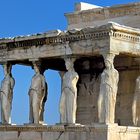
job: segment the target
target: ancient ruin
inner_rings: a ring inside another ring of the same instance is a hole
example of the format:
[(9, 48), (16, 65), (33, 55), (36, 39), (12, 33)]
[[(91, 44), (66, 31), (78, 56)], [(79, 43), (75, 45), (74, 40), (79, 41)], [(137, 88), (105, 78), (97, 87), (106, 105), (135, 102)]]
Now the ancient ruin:
[[(140, 31), (140, 3), (134, 3), (109, 7), (102, 7), (79, 2), (75, 7), (76, 11), (72, 13), (65, 14), (68, 21), (68, 26), (67, 31), (63, 31), (57, 30), (35, 35), (25, 36), (21, 36), (13, 38), (6, 38), (0, 39), (0, 64), (4, 66), (5, 74), (5, 78), (2, 82), (1, 87), (0, 94), (2, 110), (2, 119), (0, 127), (0, 139), (11, 140), (32, 140), (34, 139), (43, 140), (47, 139), (52, 140), (121, 140), (140, 140), (140, 100)], [(30, 102), (30, 117), (29, 124), (21, 125), (11, 125), (10, 118), (14, 80), (11, 73), (11, 66), (17, 64), (21, 64), (30, 66), (34, 68), (35, 72), (29, 92)], [(47, 85), (43, 73), (47, 68), (59, 71), (62, 81), (62, 95), (60, 103), (60, 109), (61, 119), (60, 124), (52, 125), (43, 125), (43, 119), (44, 106), (47, 96)]]

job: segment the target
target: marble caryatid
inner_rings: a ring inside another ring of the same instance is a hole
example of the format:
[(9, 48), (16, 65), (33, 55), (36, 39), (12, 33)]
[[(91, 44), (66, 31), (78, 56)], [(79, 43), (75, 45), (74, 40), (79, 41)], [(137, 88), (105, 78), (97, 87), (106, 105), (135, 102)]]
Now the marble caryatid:
[(45, 108), (45, 104), (47, 100), (48, 88), (46, 81), (45, 83), (45, 88), (46, 92), (45, 90), (45, 95), (43, 99), (41, 113), (40, 114), (40, 118), (39, 123), (42, 124), (44, 123), (44, 114)]
[(100, 123), (114, 123), (115, 110), (116, 98), (118, 86), (119, 76), (118, 71), (115, 69), (113, 64), (114, 56), (113, 54), (108, 54), (104, 57), (105, 67), (106, 67), (101, 75), (100, 92), (99, 91), (98, 104), (98, 118)]
[(78, 77), (77, 71), (76, 73), (73, 66), (74, 65), (73, 62), (74, 64), (74, 59), (70, 58), (66, 58), (65, 61), (65, 63), (67, 71), (63, 76), (62, 81), (62, 93), (60, 103), (60, 107), (61, 123), (68, 124), (75, 123), (76, 121), (76, 117), (77, 101), (77, 87), (76, 87), (78, 79), (79, 79), (79, 75)]
[(2, 82), (0, 91), (1, 107), (1, 116), (2, 122), (0, 123), (5, 124), (10, 124), (11, 122), (11, 114), (12, 104), (13, 94), (13, 90), (15, 83), (14, 77), (13, 79), (11, 72), (12, 66), (12, 65), (7, 63), (3, 65), (4, 71), (5, 76)]
[(43, 122), (44, 117), (43, 119), (44, 106), (47, 98), (47, 86), (46, 84), (44, 75), (41, 73), (40, 62), (33, 62), (33, 67), (35, 71), (35, 74), (32, 79), (31, 84), (29, 91), (30, 105), (30, 111), (29, 122), (34, 124), (42, 124)]
[(133, 124), (136, 126), (140, 126), (140, 76), (138, 76), (137, 80), (136, 78), (136, 83), (134, 97), (132, 107), (132, 112)]

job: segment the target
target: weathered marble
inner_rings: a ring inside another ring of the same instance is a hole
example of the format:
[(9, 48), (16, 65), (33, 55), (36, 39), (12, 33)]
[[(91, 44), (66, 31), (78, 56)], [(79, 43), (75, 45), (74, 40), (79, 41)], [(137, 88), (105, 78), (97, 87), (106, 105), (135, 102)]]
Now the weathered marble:
[(38, 124), (43, 123), (44, 118), (43, 116), (44, 110), (44, 106), (46, 101), (47, 95), (47, 88), (44, 75), (41, 72), (40, 67), (40, 63), (38, 62), (33, 62), (33, 66), (35, 71), (35, 74), (32, 79), (31, 85), (29, 90), (29, 94), (28, 92), (30, 99), (30, 110), (29, 123), (31, 123)]
[[(115, 123), (117, 123), (120, 125), (127, 126), (131, 126), (133, 125), (132, 118), (132, 105), (135, 89), (135, 82), (136, 78), (140, 75), (139, 68), (139, 64), (135, 62), (135, 60), (133, 57), (129, 56), (118, 55), (115, 57), (114, 64), (115, 68), (118, 70), (119, 74), (118, 92), (117, 93), (115, 111)], [(89, 81), (89, 76), (92, 80), (93, 75), (97, 72), (97, 77), (96, 81), (93, 86), (91, 84), (90, 91), (94, 91), (92, 95), (89, 95), (82, 91), (79, 86), (78, 87), (77, 109), (77, 122), (83, 124), (90, 124), (94, 122), (98, 122), (98, 111), (97, 103), (99, 92), (100, 84), (101, 74), (103, 70), (103, 60), (100, 61), (100, 57), (95, 58), (93, 57), (90, 61), (90, 69), (85, 71), (81, 72), (83, 69), (83, 65), (81, 61), (79, 62), (80, 64), (77, 63), (79, 70), (76, 71), (79, 73), (79, 80), (78, 85), (82, 82), (86, 83), (86, 80)], [(86, 74), (86, 79), (85, 77)], [(82, 94), (85, 93), (84, 95)]]
[(77, 122), (83, 124), (90, 124), (94, 122), (98, 122), (98, 118), (97, 103), (99, 93), (100, 85), (100, 79), (101, 72), (102, 72), (104, 68), (103, 59), (102, 57), (94, 57), (91, 59), (86, 58), (82, 60), (80, 60), (79, 64), (77, 64), (78, 69), (77, 71), (79, 74), (78, 90), (77, 107)]
[(14, 77), (13, 79), (11, 72), (12, 66), (12, 65), (7, 63), (3, 65), (4, 71), (5, 76), (2, 82), (0, 92), (1, 108), (1, 114), (2, 124), (11, 124), (11, 112), (12, 106), (13, 94), (13, 90), (15, 83)]
[(140, 108), (139, 110), (140, 106), (140, 76), (138, 76), (137, 80), (136, 78), (136, 83), (134, 96), (132, 108), (132, 114), (133, 124), (136, 126), (140, 126)]
[(32, 139), (45, 140), (47, 139), (52, 140), (96, 140), (119, 140), (117, 139), (124, 140), (139, 140), (140, 136), (139, 138), (140, 129), (139, 127), (119, 126), (115, 124), (113, 125), (108, 125), (94, 124), (90, 126), (41, 126), (43, 127), (37, 126), (39, 127), (33, 126), (8, 126), (9, 127), (1, 126), (0, 129), (0, 138), (3, 140), (34, 140)]
[[(90, 95), (94, 93), (93, 92), (90, 87), (92, 86), (95, 80), (94, 76), (91, 80), (91, 75), (88, 73), (86, 73), (81, 75), (80, 83), (78, 85), (80, 95), (85, 95), (86, 94)], [(85, 63), (84, 61), (82, 65), (85, 71), (88, 71), (90, 66), (90, 62), (89, 61), (85, 61)]]
[[(136, 114), (132, 110), (132, 103), (134, 107), (135, 101), (135, 81), (140, 74), (140, 70), (138, 65), (134, 60), (140, 57), (140, 29), (136, 29), (140, 27), (140, 3), (135, 3), (110, 7), (98, 7), (91, 5), (80, 3), (76, 8), (77, 11), (71, 14), (66, 14), (68, 21), (68, 31), (63, 31), (57, 30), (44, 33), (26, 36), (21, 36), (13, 38), (8, 38), (0, 39), (0, 64), (2, 64), (6, 61), (15, 64), (20, 64), (32, 66), (32, 60), (41, 60), (43, 63), (42, 70), (51, 69), (61, 71), (60, 74), (62, 78), (62, 95), (60, 103), (61, 125), (55, 126), (48, 126), (29, 124), (26, 126), (0, 126), (0, 139), (23, 139), (39, 139), (43, 140), (47, 139), (52, 140), (94, 140), (119, 140), (140, 140), (140, 132), (139, 127), (131, 127), (133, 120), (138, 124), (134, 119), (136, 115), (131, 114)], [(29, 92), (30, 98), (30, 123), (38, 124), (43, 123), (43, 115), (46, 98), (44, 91), (47, 89), (43, 74), (39, 70), (39, 68), (35, 63), (34, 68), (36, 73), (32, 79), (31, 87)], [(73, 66), (69, 69), (67, 64), (66, 68), (68, 71), (64, 73), (65, 69), (64, 57), (72, 57), (76, 58), (74, 69)], [(104, 65), (102, 54), (116, 54), (113, 67), (113, 59), (106, 62), (106, 56), (105, 58), (105, 67)], [(75, 119), (77, 123), (84, 124), (89, 124), (84, 126), (83, 125), (69, 124), (70, 123), (75, 123)], [(126, 126), (118, 126), (116, 123)], [(41, 81), (43, 81), (43, 86), (40, 85)], [(105, 124), (98, 123), (98, 122), (107, 123)], [(61, 123), (65, 123), (64, 127)], [(110, 64), (112, 68), (110, 70)], [(95, 121), (98, 124), (94, 124)]]
[(76, 118), (77, 102), (77, 86), (76, 88), (77, 82), (79, 78), (78, 74), (76, 73), (73, 66), (74, 60), (71, 58), (66, 58), (65, 61), (65, 63), (67, 71), (63, 76), (62, 85), (62, 91), (60, 103), (60, 122), (63, 123), (69, 124), (74, 123), (76, 122)]
[(80, 11), (92, 9), (98, 8), (102, 8), (103, 7), (99, 6), (87, 3), (83, 2), (79, 2), (81, 3), (76, 3), (75, 6), (75, 11)]
[(90, 5), (89, 9), (88, 11), (88, 6), (86, 11), (86, 4), (83, 8), (81, 3), (76, 4), (75, 8), (76, 7), (74, 12), (65, 14), (66, 18), (67, 16), (68, 26), (68, 30), (74, 29), (76, 28), (78, 29), (83, 28), (100, 26), (107, 23), (111, 21), (114, 22), (124, 25), (137, 28), (140, 28), (140, 4), (138, 1), (137, 3), (133, 3), (118, 5), (113, 6), (109, 7), (110, 6), (105, 7), (101, 7), (93, 5)]
[(117, 93), (119, 77), (118, 71), (114, 68), (113, 62), (114, 58), (114, 54), (107, 54), (106, 56), (105, 54), (104, 60), (106, 68), (105, 69), (101, 75), (101, 79), (100, 90), (98, 100), (98, 118), (100, 123), (114, 123), (115, 117), (115, 109)]

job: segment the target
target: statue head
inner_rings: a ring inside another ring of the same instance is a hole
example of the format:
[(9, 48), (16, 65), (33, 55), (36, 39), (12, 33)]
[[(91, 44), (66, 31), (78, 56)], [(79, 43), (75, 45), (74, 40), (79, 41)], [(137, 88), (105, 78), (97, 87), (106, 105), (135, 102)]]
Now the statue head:
[(114, 68), (114, 65), (113, 64), (115, 55), (113, 54), (108, 54), (104, 56), (104, 61), (106, 69), (110, 69)]
[(40, 72), (41, 68), (41, 63), (38, 61), (34, 61), (33, 64), (34, 71), (37, 73), (41, 73), (41, 70)]
[(65, 58), (65, 65), (67, 70), (72, 70), (74, 66), (74, 63), (75, 59), (71, 58)]
[(11, 73), (12, 65), (7, 63), (5, 63), (4, 65), (3, 63), (4, 73), (6, 75), (10, 75)]

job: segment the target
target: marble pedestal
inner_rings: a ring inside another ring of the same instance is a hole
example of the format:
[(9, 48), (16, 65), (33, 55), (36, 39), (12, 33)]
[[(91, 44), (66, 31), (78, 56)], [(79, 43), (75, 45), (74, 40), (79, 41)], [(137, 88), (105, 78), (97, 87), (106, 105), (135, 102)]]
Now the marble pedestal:
[(138, 127), (133, 127), (119, 126), (115, 124), (110, 124), (106, 125), (102, 124), (91, 124), (93, 125), (89, 125), (81, 126), (83, 125), (68, 126), (60, 125), (48, 126), (50, 125), (44, 126), (38, 126), (32, 125), (18, 126), (0, 126), (0, 139), (3, 140), (36, 140), (34, 139), (41, 140), (47, 140), (45, 139), (52, 140), (140, 140), (140, 128)]

